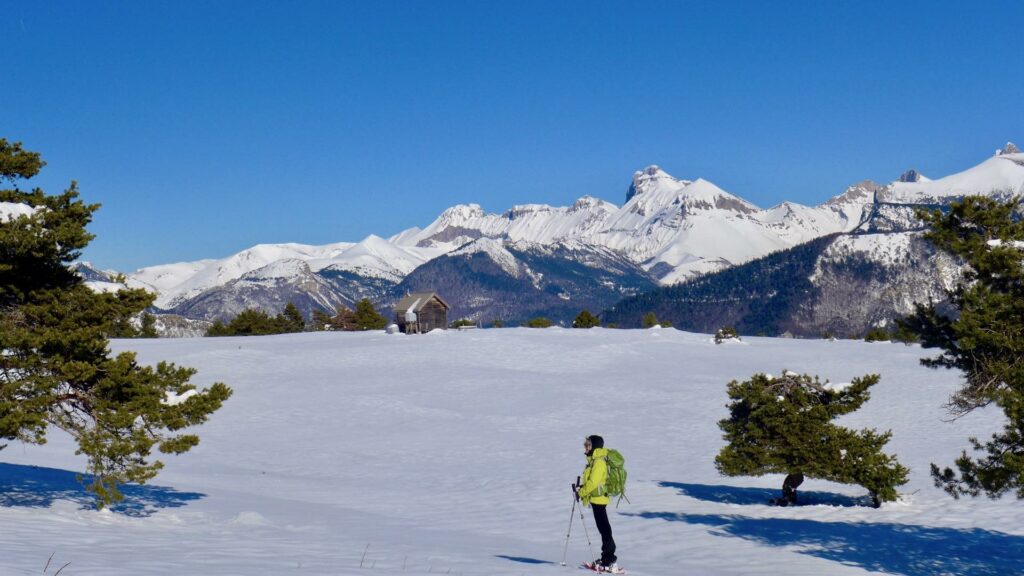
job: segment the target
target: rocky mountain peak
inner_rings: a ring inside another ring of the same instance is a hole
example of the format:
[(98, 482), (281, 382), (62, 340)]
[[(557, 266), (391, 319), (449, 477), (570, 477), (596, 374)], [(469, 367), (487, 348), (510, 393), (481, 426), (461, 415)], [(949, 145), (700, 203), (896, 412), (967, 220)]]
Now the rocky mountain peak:
[(473, 204), (461, 204), (453, 206), (445, 210), (441, 215), (439, 219), (443, 220), (449, 223), (455, 223), (464, 222), (471, 219), (484, 217), (485, 213), (481, 206), (475, 203)]
[(1012, 142), (1007, 142), (1005, 146), (1000, 150), (999, 149), (996, 153), (997, 156), (1020, 153), (1020, 149)]
[(850, 203), (857, 203), (859, 204), (872, 202), (875, 194), (881, 187), (871, 180), (865, 180), (848, 187), (843, 193), (832, 198), (826, 202), (826, 206), (835, 206)]
[(917, 182), (921, 181), (921, 176), (922, 176), (919, 172), (912, 168), (903, 173), (899, 178), (898, 182), (909, 183)]
[(658, 179), (666, 178), (676, 180), (657, 166), (652, 164), (641, 170), (634, 172), (632, 182), (627, 191), (626, 202), (627, 202), (636, 195), (642, 193), (651, 186)]

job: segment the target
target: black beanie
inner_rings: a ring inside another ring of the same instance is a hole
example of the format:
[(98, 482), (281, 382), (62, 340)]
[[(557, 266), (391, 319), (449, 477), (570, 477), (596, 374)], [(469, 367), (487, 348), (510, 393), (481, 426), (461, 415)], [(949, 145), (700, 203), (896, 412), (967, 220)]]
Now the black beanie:
[(604, 441), (602, 437), (597, 435), (592, 435), (587, 438), (591, 444), (591, 449), (604, 448)]

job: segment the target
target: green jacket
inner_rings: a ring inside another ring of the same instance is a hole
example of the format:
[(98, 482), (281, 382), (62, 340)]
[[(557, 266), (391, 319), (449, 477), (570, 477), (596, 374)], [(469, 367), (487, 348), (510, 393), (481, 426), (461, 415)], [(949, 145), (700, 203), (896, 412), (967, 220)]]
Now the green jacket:
[(606, 459), (608, 452), (606, 448), (595, 448), (587, 458), (587, 465), (583, 471), (582, 484), (579, 490), (579, 495), (584, 507), (591, 504), (608, 505), (610, 500), (608, 496), (604, 495), (605, 485), (608, 475), (608, 468)]

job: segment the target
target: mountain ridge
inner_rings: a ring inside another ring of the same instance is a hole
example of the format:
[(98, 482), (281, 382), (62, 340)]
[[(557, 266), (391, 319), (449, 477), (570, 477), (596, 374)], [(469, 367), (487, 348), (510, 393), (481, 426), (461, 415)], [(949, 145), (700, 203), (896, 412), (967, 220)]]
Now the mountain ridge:
[[(830, 234), (901, 232), (920, 228), (914, 212), (917, 208), (940, 206), (966, 194), (987, 194), (1001, 198), (1024, 193), (1024, 156), (1011, 143), (971, 168), (939, 179), (927, 179), (912, 168), (887, 185), (864, 180), (813, 207), (785, 200), (765, 210), (701, 178), (678, 179), (654, 164), (634, 173), (621, 206), (586, 194), (567, 207), (523, 203), (500, 213), (487, 213), (477, 204), (452, 205), (425, 227), (404, 230), (387, 238), (371, 235), (358, 242), (341, 242), (319, 246), (292, 243), (257, 245), (227, 257), (145, 267), (128, 274), (127, 285), (157, 292), (156, 310), (201, 314), (203, 321), (222, 317), (236, 307), (228, 303), (232, 294), (268, 311), (280, 301), (280, 295), (255, 296), (253, 272), (290, 258), (307, 263), (308, 271), (295, 269), (292, 280), (279, 273), (272, 275), (282, 291), (293, 291), (295, 286), (318, 287), (301, 298), (308, 303), (306, 314), (316, 307), (330, 310), (365, 296), (385, 304), (392, 290), (421, 267), (442, 256), (465, 257), (477, 252), (499, 264), (503, 257), (508, 269), (522, 266), (524, 253), (531, 258), (562, 258), (573, 251), (551, 251), (546, 257), (539, 246), (586, 246), (575, 253), (596, 260), (612, 254), (629, 262), (638, 276), (630, 285), (639, 286), (650, 280), (656, 285), (669, 286), (746, 263)], [(452, 281), (472, 283), (465, 275), (472, 267), (455, 267), (462, 275)], [(9, 219), (23, 212), (0, 210)], [(580, 278), (574, 278), (579, 293), (592, 293), (579, 285)], [(592, 282), (608, 281), (594, 271)], [(209, 302), (223, 302), (219, 311)], [(432, 287), (444, 291), (445, 284)]]

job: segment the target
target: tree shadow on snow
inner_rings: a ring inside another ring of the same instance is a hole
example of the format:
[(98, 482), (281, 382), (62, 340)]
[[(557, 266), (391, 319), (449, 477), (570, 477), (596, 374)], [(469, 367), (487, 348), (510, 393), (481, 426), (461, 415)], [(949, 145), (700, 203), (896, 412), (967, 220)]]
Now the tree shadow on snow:
[(538, 565), (536, 564), (544, 564), (553, 565), (556, 563), (549, 561), (536, 559), (524, 557), (520, 557), (503, 555), (496, 555), (497, 558), (499, 558), (521, 563)]
[[(659, 486), (676, 489), (682, 494), (700, 500), (720, 503), (744, 505), (768, 505), (770, 501), (781, 497), (782, 493), (781, 487), (777, 489), (695, 484), (668, 482), (659, 482)], [(874, 507), (869, 495), (857, 497), (828, 492), (806, 491), (800, 490), (798, 494), (798, 506), (817, 505), (824, 505), (844, 507), (854, 507), (859, 506)]]
[(932, 576), (936, 574), (970, 574), (976, 576), (1002, 576), (1020, 573), (1024, 550), (1024, 537), (980, 529), (965, 530), (900, 524), (851, 522), (847, 523), (775, 518), (754, 518), (732, 515), (694, 515), (671, 513), (644, 512), (633, 516), (711, 526), (710, 533), (719, 536), (741, 538), (767, 546), (794, 546), (802, 548), (796, 552), (870, 570), (908, 576)]
[[(80, 504), (84, 508), (95, 508), (96, 498), (84, 488), (91, 480), (91, 476), (65, 470), (31, 466), (0, 463), (0, 507), (18, 507), (41, 508), (50, 507), (56, 500), (65, 500)], [(180, 492), (172, 488), (148, 485), (128, 484), (119, 487), (125, 499), (109, 508), (114, 512), (135, 517), (149, 516), (160, 509), (185, 506), (188, 502), (204, 498), (205, 494), (190, 492)]]

